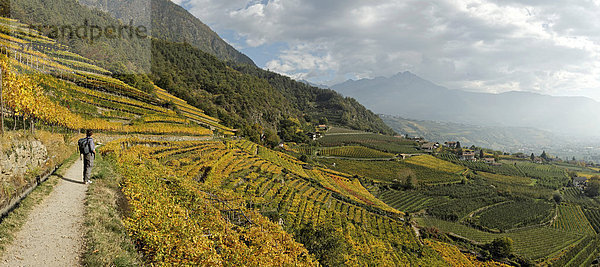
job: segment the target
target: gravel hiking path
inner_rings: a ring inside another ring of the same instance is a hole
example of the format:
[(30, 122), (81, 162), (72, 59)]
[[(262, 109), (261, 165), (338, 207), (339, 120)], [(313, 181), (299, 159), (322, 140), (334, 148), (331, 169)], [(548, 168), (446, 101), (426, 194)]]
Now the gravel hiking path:
[(84, 219), (84, 203), (87, 187), (82, 181), (83, 162), (79, 159), (67, 170), (65, 175), (54, 188), (50, 195), (32, 210), (27, 221), (22, 228), (16, 235), (14, 242), (8, 246), (1, 261), (0, 266), (81, 266), (80, 258), (83, 251), (83, 233), (82, 226)]

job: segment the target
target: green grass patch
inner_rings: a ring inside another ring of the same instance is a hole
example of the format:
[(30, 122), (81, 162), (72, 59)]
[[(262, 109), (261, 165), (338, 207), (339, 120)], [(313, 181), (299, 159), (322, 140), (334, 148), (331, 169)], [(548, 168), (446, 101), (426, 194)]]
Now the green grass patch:
[(110, 160), (97, 154), (92, 179), (93, 183), (89, 185), (85, 205), (85, 218), (84, 227), (86, 246), (83, 258), (84, 265), (89, 266), (140, 266), (142, 262), (142, 257), (138, 252), (133, 242), (129, 237), (122, 221), (127, 212), (127, 206), (126, 201), (122, 195), (120, 189), (121, 177), (113, 170), (113, 164)]

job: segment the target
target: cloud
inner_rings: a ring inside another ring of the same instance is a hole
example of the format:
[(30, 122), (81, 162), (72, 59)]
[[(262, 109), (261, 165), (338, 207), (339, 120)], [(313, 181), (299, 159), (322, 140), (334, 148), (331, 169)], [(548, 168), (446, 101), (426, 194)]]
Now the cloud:
[(284, 42), (289, 46), (276, 52), (264, 67), (295, 77), (334, 84), (350, 77), (361, 78), (390, 75), (407, 70), (445, 86), (479, 91), (498, 92), (517, 90), (563, 95), (584, 94), (600, 100), (600, 22), (596, 17), (600, 12), (600, 1), (561, 0), (557, 1), (527, 1), (526, 5), (518, 1), (482, 0), (437, 0), (431, 1), (409, 0), (405, 1), (383, 0), (364, 1), (356, 0), (264, 0), (260, 1), (234, 0), (225, 1), (211, 0), (178, 0), (195, 15), (217, 30), (232, 30), (243, 39), (248, 48)]

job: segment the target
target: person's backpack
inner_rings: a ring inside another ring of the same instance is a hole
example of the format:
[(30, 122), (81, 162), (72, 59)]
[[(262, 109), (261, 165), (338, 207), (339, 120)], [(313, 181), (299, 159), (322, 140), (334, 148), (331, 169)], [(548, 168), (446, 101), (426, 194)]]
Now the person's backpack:
[(78, 140), (78, 145), (80, 154), (84, 154), (85, 155), (91, 153), (89, 143), (89, 138), (85, 137), (87, 138), (82, 138)]

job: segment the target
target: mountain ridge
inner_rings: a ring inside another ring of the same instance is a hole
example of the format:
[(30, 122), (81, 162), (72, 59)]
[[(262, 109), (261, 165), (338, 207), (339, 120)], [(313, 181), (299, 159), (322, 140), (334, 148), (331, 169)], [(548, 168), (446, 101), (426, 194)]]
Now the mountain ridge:
[(394, 115), (420, 120), (444, 121), (489, 126), (505, 126), (515, 127), (528, 126), (562, 134), (571, 134), (581, 136), (600, 136), (600, 119), (590, 116), (600, 112), (600, 104), (593, 99), (582, 97), (563, 97), (551, 96), (528, 92), (509, 92), (498, 94), (475, 92), (447, 88), (421, 78), (409, 72), (402, 72), (390, 77), (380, 77), (371, 79), (351, 80), (330, 87), (346, 96), (355, 98), (376, 113)]
[[(238, 63), (255, 65), (252, 59), (237, 50), (223, 39), (207, 25), (187, 11), (186, 9), (176, 4), (169, 0), (150, 0), (151, 10), (150, 14), (151, 18), (152, 32), (153, 37), (174, 42), (187, 42), (207, 53), (214, 55), (218, 58), (225, 61), (234, 61)], [(80, 3), (89, 7), (96, 8), (107, 13), (120, 20), (132, 17), (140, 19), (147, 19), (145, 18), (139, 18), (140, 14), (133, 11), (139, 1), (101, 0), (79, 0)]]

